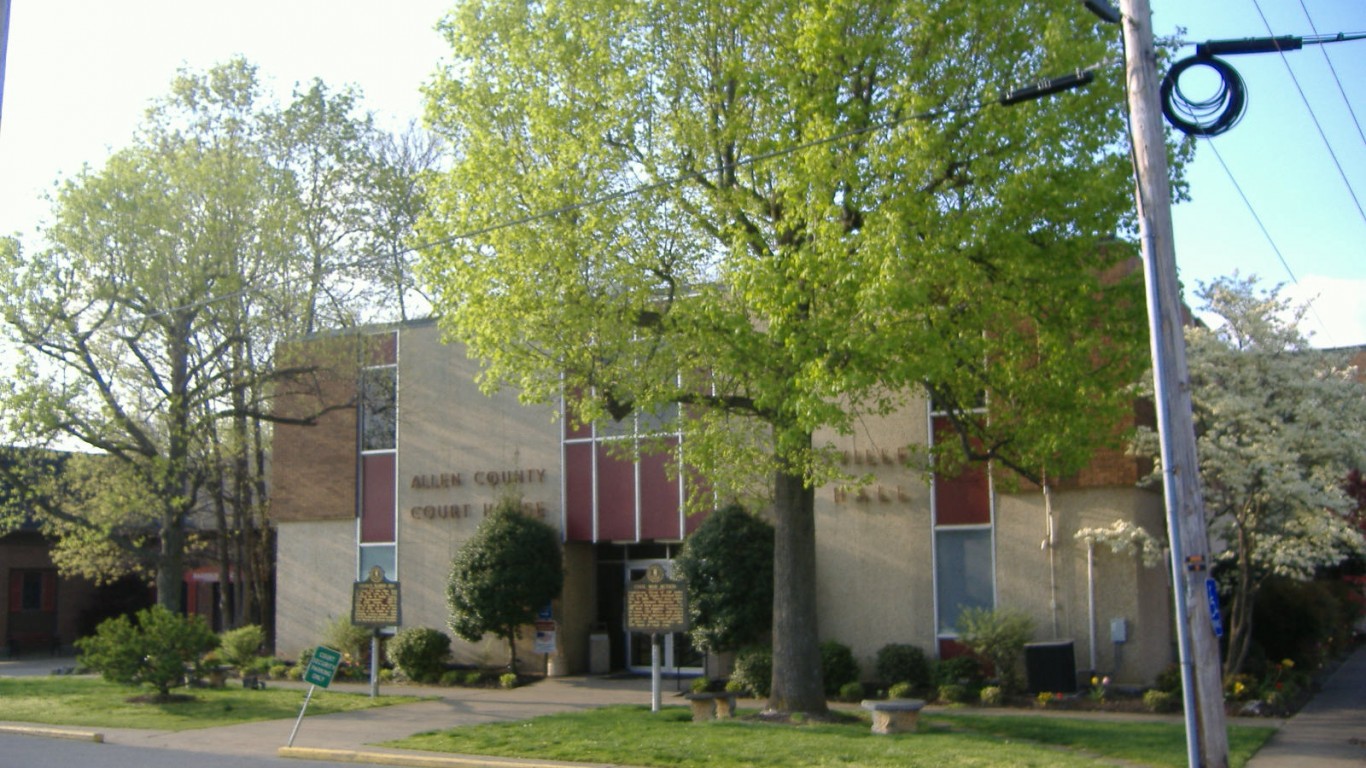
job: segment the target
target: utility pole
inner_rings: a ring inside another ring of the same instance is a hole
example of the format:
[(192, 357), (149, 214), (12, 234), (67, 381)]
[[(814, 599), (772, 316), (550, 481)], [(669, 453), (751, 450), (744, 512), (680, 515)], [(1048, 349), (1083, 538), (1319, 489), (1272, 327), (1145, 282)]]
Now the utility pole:
[(1146, 283), (1155, 394), (1172, 571), (1187, 731), (1188, 760), (1191, 768), (1228, 768), (1228, 756), (1219, 649), (1215, 634), (1216, 598), (1207, 587), (1209, 557), (1204, 508), (1199, 483), (1188, 367), (1186, 361), (1173, 238), (1170, 189), (1149, 0), (1120, 0), (1126, 55), (1125, 65), (1136, 182), (1136, 196)]

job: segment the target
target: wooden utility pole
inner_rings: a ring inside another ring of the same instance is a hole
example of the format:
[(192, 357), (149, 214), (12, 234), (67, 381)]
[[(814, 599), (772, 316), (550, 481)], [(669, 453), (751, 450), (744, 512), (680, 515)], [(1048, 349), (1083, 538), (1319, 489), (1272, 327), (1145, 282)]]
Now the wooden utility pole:
[(1199, 482), (1188, 368), (1186, 360), (1170, 206), (1171, 200), (1149, 0), (1120, 0), (1126, 55), (1125, 66), (1136, 179), (1136, 194), (1147, 291), (1156, 406), (1176, 608), (1176, 620), (1184, 694), (1189, 765), (1193, 768), (1228, 768), (1228, 756), (1219, 649), (1214, 631), (1215, 599), (1207, 589), (1209, 552), (1204, 509)]

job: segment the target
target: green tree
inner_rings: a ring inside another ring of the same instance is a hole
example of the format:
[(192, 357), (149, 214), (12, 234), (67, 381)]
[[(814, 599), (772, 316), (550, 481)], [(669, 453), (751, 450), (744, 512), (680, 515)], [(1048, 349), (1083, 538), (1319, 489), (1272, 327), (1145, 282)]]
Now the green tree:
[[(221, 581), (242, 583), (246, 600), (236, 604), (233, 590), (222, 590), (222, 614), (227, 622), (268, 622), (269, 545), (265, 478), (270, 432), (270, 397), (279, 378), (302, 373), (273, 367), (275, 343), (321, 325), (347, 324), (367, 315), (373, 294), (354, 290), (368, 275), (360, 252), (371, 239), (364, 227), (388, 207), (376, 189), (396, 194), (414, 163), (381, 176), (363, 171), (383, 165), (381, 137), (358, 112), (356, 94), (333, 94), (316, 82), (285, 109), (261, 98), (256, 68), (239, 58), (202, 72), (180, 71), (128, 147), (118, 151), (99, 169), (88, 169), (59, 186), (40, 248), (26, 251), (16, 239), (0, 239), (0, 313), (22, 360), (1, 388), (8, 440), (23, 446), (58, 445), (101, 454), (99, 466), (61, 480), (33, 462), (7, 467), (10, 484), (33, 488), (34, 506), (61, 541), (56, 551), (63, 570), (114, 577), (130, 569), (153, 575), (161, 604), (176, 611), (191, 529), (214, 527)], [(402, 221), (385, 225), (384, 238), (399, 239)]]
[(464, 640), (476, 641), (490, 632), (508, 643), (509, 670), (516, 672), (516, 645), (520, 627), (533, 622), (539, 610), (560, 594), (564, 577), (558, 532), (551, 526), (523, 514), (519, 499), (507, 497), (498, 502), (481, 523), (475, 534), (460, 549), (453, 558), (447, 593), (451, 629)]
[(159, 701), (169, 699), (171, 688), (184, 684), (188, 674), (193, 675), (203, 655), (218, 646), (219, 639), (199, 616), (180, 616), (158, 605), (138, 612), (133, 622), (125, 615), (101, 622), (94, 635), (76, 640), (82, 664), (100, 673), (108, 681), (131, 685), (149, 685), (157, 690)]
[[(1271, 576), (1303, 580), (1312, 579), (1316, 570), (1366, 551), (1362, 532), (1350, 519), (1355, 504), (1342, 485), (1350, 471), (1366, 465), (1366, 391), (1343, 354), (1313, 350), (1297, 327), (1306, 309), (1279, 298), (1279, 288), (1260, 293), (1253, 279), (1233, 276), (1202, 284), (1196, 294), (1212, 323), (1185, 331), (1202, 492), (1208, 521), (1208, 532), (1228, 599), (1223, 609), (1227, 643), (1224, 674), (1239, 674), (1249, 654), (1256, 594)], [(1156, 436), (1149, 430), (1139, 434), (1138, 450), (1157, 456)]]
[(567, 417), (581, 423), (639, 413), (682, 416), (683, 456), (709, 490), (688, 500), (698, 510), (716, 495), (772, 505), (775, 529), (773, 710), (825, 711), (816, 637), (814, 488), (845, 478), (816, 434), (851, 432), (863, 415), (891, 413), (928, 389), (938, 407), (953, 413), (974, 459), (992, 458), (1033, 478), (1078, 470), (1098, 441), (1116, 439), (1141, 356), (1142, 303), (1131, 281), (1101, 278), (1134, 252), (1111, 238), (1127, 225), (1132, 192), (1118, 66), (1104, 70), (1087, 91), (1002, 107), (1001, 92), (1118, 57), (1112, 39), (1076, 8), (929, 0), (909, 2), (738, 0), (730, 2), (573, 0), (558, 4), (469, 0), (443, 21), (453, 56), (428, 87), (430, 122), (452, 148), (452, 166), (435, 184), (423, 267), (445, 329), (483, 363), (486, 387), (513, 386), (526, 401), (565, 403)]
[(764, 642), (772, 624), (774, 527), (738, 505), (729, 505), (711, 514), (687, 539), (676, 563), (687, 586), (690, 635), (696, 647), (709, 652), (732, 651), (750, 643)]

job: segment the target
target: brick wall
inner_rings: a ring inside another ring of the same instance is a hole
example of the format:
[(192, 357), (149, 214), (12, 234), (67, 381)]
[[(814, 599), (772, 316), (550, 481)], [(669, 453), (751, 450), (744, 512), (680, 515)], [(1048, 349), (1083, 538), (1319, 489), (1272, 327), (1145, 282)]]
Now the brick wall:
[(349, 335), (282, 345), (277, 354), (277, 368), (292, 370), (292, 375), (277, 388), (272, 411), (279, 418), (309, 421), (309, 425), (277, 424), (274, 429), (271, 474), (271, 506), (273, 519), (278, 522), (352, 519), (356, 516), (357, 430), (356, 386), (361, 339)]

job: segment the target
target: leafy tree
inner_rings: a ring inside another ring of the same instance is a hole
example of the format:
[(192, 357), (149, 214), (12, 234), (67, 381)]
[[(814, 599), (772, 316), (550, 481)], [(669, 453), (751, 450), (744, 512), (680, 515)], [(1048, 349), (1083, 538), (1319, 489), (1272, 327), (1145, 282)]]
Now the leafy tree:
[[(381, 142), (349, 90), (337, 95), (316, 82), (285, 109), (262, 100), (255, 68), (240, 58), (201, 72), (181, 71), (165, 97), (154, 102), (138, 135), (99, 169), (88, 169), (59, 186), (39, 250), (25, 250), (17, 239), (0, 239), (0, 315), (23, 360), (0, 386), (8, 440), (23, 446), (63, 446), (100, 454), (100, 459), (63, 479), (34, 461), (5, 466), (7, 482), (33, 490), (28, 500), (61, 541), (56, 552), (62, 569), (111, 579), (130, 570), (152, 574), (161, 604), (176, 611), (192, 529), (215, 527), (221, 581), (239, 573), (247, 599), (236, 605), (233, 590), (222, 590), (222, 613), (227, 621), (268, 621), (269, 544), (265, 474), (270, 433), (268, 399), (280, 378), (301, 373), (272, 366), (274, 344), (318, 326), (353, 322), (367, 312), (354, 288), (378, 272), (360, 267), (366, 221), (378, 227), (379, 185), (398, 187), (412, 163), (382, 177), (364, 169), (395, 165), (381, 160)], [(385, 237), (398, 239), (401, 222), (386, 224)]]
[(558, 532), (547, 524), (522, 514), (518, 498), (505, 497), (489, 512), (475, 533), (454, 556), (447, 590), (447, 600), (451, 615), (449, 626), (461, 638), (475, 642), (490, 632), (508, 642), (509, 670), (516, 672), (516, 643), (520, 627), (534, 621), (538, 611), (559, 595), (563, 585), (562, 557)]
[(765, 641), (772, 622), (773, 568), (773, 526), (738, 505), (729, 505), (711, 514), (687, 539), (676, 563), (687, 586), (690, 633), (693, 643), (700, 649), (711, 652), (736, 650), (745, 645)]
[(1127, 225), (1131, 188), (1117, 71), (1105, 72), (1084, 92), (1002, 107), (996, 100), (1003, 91), (1118, 56), (1087, 14), (1052, 6), (929, 0), (910, 2), (735, 0), (729, 2), (573, 0), (557, 4), (469, 0), (442, 22), (453, 56), (428, 87), (430, 121), (453, 148), (452, 166), (435, 182), (423, 264), (444, 328), (484, 362), (486, 387), (514, 386), (526, 401), (560, 403), (574, 422), (679, 414), (684, 457), (708, 491), (689, 496), (694, 509), (718, 495), (772, 505), (775, 528), (773, 710), (824, 712), (816, 617), (814, 488), (846, 478), (816, 433), (850, 433), (864, 414), (887, 414), (927, 391), (963, 432), (973, 459), (991, 458), (1030, 477), (1067, 475), (1081, 467), (1098, 441), (1116, 439), (1142, 355), (1142, 302), (1132, 281), (1101, 278), (1133, 250), (1110, 239)]
[[(1363, 534), (1348, 517), (1354, 507), (1341, 482), (1351, 470), (1366, 465), (1366, 391), (1340, 354), (1312, 350), (1297, 326), (1305, 310), (1279, 298), (1279, 288), (1259, 293), (1253, 279), (1234, 276), (1203, 284), (1196, 293), (1214, 324), (1186, 329), (1186, 341), (1201, 480), (1211, 542), (1230, 598), (1223, 607), (1227, 646), (1225, 675), (1240, 673), (1247, 659), (1252, 636), (1253, 606), (1258, 592), (1273, 575), (1307, 581), (1319, 567), (1333, 565), (1363, 550)], [(1140, 432), (1139, 449), (1156, 456), (1156, 435)]]
[(138, 612), (133, 622), (126, 616), (118, 616), (100, 624), (94, 635), (76, 640), (81, 664), (100, 673), (108, 681), (131, 685), (149, 685), (157, 690), (159, 701), (170, 698), (170, 689), (185, 683), (188, 669), (194, 671), (203, 655), (217, 647), (220, 640), (199, 616), (179, 616), (158, 605)]

